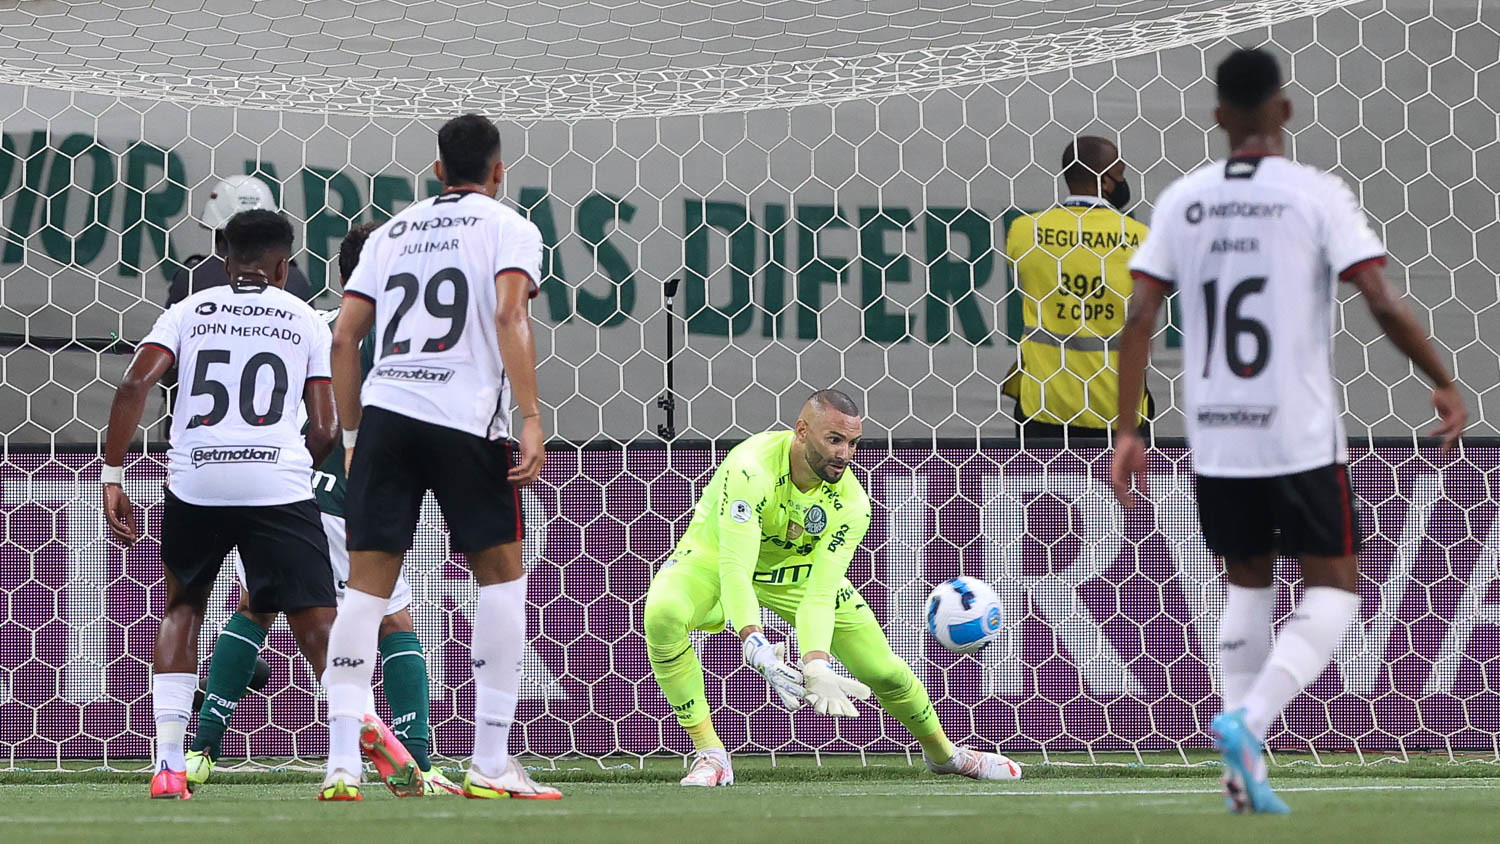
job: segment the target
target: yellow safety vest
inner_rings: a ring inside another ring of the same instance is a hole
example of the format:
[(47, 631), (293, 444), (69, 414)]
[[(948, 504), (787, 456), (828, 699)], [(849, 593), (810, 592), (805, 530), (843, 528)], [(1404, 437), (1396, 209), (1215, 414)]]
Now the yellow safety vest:
[[(1045, 423), (1095, 428), (1111, 427), (1118, 403), (1118, 360), (1117, 337), (1123, 326), (1133, 284), (1127, 263), (1146, 236), (1148, 227), (1110, 207), (1073, 200), (1048, 210), (1015, 218), (1008, 230), (1006, 252), (1016, 271), (1018, 293), (1022, 296), (1025, 331), (1020, 346), (1019, 372), (1008, 382), (1006, 392), (1018, 398), (1023, 417)], [(1146, 418), (1149, 400), (1142, 398), (1140, 412)]]

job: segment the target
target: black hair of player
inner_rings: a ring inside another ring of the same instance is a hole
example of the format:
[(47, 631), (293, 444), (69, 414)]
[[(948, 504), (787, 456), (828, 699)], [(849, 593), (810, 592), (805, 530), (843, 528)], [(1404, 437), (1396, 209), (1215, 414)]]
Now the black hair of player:
[(1079, 136), (1067, 144), (1062, 154), (1061, 165), (1063, 178), (1070, 191), (1076, 193), (1094, 194), (1099, 191), (1101, 177), (1113, 167), (1119, 159), (1118, 149), (1113, 143), (1104, 138), (1096, 136)]
[(815, 392), (808, 400), (823, 409), (832, 409), (846, 416), (855, 417), (861, 416), (860, 408), (854, 400), (845, 393), (836, 389), (825, 389)]
[(341, 282), (347, 282), (352, 275), (359, 262), (362, 250), (370, 234), (378, 228), (380, 224), (371, 222), (352, 227), (341, 242), (338, 255), (338, 265)]
[(294, 240), (294, 232), (290, 223), (278, 213), (267, 209), (254, 209), (238, 212), (225, 224), (224, 233), (227, 246), (227, 256), (241, 263), (252, 263), (258, 261), (268, 252), (277, 252), (280, 258), (290, 257)]
[(1278, 61), (1270, 52), (1262, 49), (1242, 49), (1234, 51), (1219, 64), (1216, 71), (1216, 85), (1220, 102), (1247, 111), (1253, 111), (1269, 100), (1281, 89), (1283, 81)]
[(502, 151), (499, 131), (492, 122), (479, 114), (470, 113), (453, 118), (443, 125), (438, 134), (439, 157), (442, 163), (445, 185), (450, 186), (487, 183), (491, 167)]

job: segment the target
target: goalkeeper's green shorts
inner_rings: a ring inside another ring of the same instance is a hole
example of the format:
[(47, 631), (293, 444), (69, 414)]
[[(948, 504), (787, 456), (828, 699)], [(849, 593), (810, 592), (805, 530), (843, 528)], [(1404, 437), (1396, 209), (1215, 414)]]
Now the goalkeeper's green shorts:
[[(716, 633), (726, 629), (727, 622), (719, 599), (720, 579), (717, 569), (698, 564), (677, 564), (661, 570), (654, 577), (648, 592), (647, 604), (674, 604), (673, 609), (686, 618), (688, 629)], [(867, 603), (846, 577), (836, 593), (834, 628), (835, 638), (841, 631), (870, 626), (879, 627), (879, 622)], [(805, 592), (805, 587), (756, 584), (755, 592), (760, 605), (771, 610), (789, 624), (795, 626), (796, 614)], [(739, 625), (760, 624), (760, 619), (736, 621)]]

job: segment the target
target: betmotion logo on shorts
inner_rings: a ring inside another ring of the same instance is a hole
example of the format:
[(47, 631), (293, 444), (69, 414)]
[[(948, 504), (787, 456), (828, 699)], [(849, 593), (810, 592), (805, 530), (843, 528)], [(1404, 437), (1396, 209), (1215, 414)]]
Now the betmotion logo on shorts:
[(211, 464), (246, 463), (275, 463), (279, 461), (280, 447), (250, 446), (219, 446), (193, 448), (190, 455), (192, 463), (195, 468)]
[(423, 383), (446, 383), (454, 376), (454, 370), (440, 367), (429, 367), (417, 365), (379, 365), (371, 373), (372, 377), (408, 382)]
[(1274, 419), (1276, 408), (1272, 406), (1205, 406), (1198, 409), (1196, 418), (1199, 425), (1205, 427), (1268, 428)]

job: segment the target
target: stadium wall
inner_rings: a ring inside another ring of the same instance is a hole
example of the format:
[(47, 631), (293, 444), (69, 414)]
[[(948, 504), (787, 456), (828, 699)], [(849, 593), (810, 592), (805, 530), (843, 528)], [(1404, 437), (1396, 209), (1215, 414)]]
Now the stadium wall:
[[(1189, 456), (1179, 443), (1151, 455), (1151, 505), (1121, 511), (1107, 488), (1107, 455), (1099, 451), (894, 444), (863, 449), (857, 469), (875, 504), (874, 524), (849, 574), (883, 623), (895, 648), (926, 682), (954, 739), (1016, 750), (1152, 750), (1208, 747), (1207, 722), (1217, 709), (1213, 638), (1223, 600), (1217, 564), (1202, 544), (1192, 503)], [(1500, 708), (1500, 528), (1494, 486), (1500, 475), (1500, 442), (1482, 440), (1449, 457), (1395, 443), (1355, 448), (1351, 471), (1364, 533), (1362, 611), (1334, 665), (1293, 704), (1270, 741), (1275, 749), (1378, 752), (1434, 749), (1494, 753)], [(0, 554), (0, 744), (9, 761), (145, 757), (152, 731), (148, 658), (163, 598), (156, 541), (163, 465), (157, 453), (130, 462), (128, 490), (145, 509), (146, 537), (124, 554), (105, 537), (91, 453), (11, 452), (0, 466), (5, 541)], [(645, 590), (723, 449), (699, 444), (679, 448), (554, 449), (539, 485), (527, 491), (530, 620), (517, 745), (546, 756), (683, 752), (689, 750), (650, 674), (639, 630)], [(451, 552), (430, 499), (407, 568), (415, 593), (414, 616), (434, 674), (433, 723), (440, 753), (468, 754), (473, 686), (465, 643), (475, 591)], [(868, 706), (859, 720), (837, 723), (805, 713), (790, 716), (771, 703), (765, 685), (746, 673), (732, 636), (699, 641), (720, 733), (732, 747), (755, 752), (890, 751), (908, 746), (903, 729)], [(272, 682), (240, 705), (227, 754), (306, 758), (327, 752), (317, 684), (280, 625), (270, 635)], [(963, 572), (994, 583), (1007, 611), (1004, 637), (975, 659), (940, 651), (924, 629), (923, 600), (934, 583)], [(211, 605), (210, 630), (224, 621), (235, 601), (227, 567)], [(1278, 613), (1288, 613), (1295, 590), (1285, 588)], [(790, 632), (779, 620), (766, 620), (778, 636)]]

